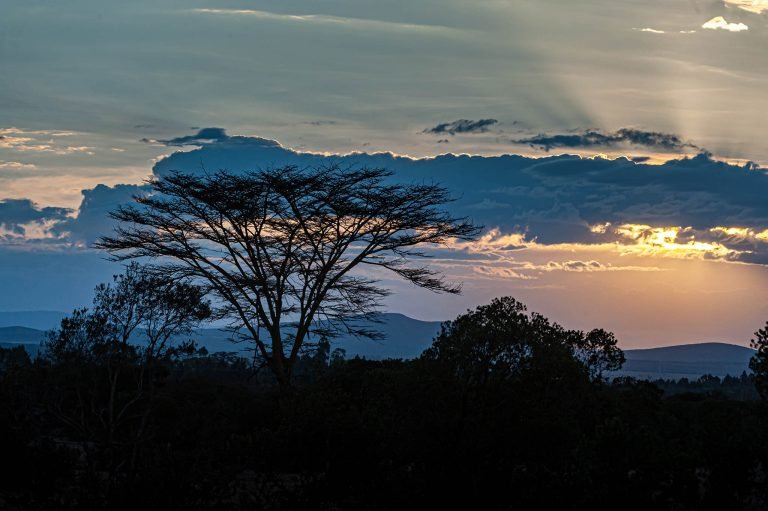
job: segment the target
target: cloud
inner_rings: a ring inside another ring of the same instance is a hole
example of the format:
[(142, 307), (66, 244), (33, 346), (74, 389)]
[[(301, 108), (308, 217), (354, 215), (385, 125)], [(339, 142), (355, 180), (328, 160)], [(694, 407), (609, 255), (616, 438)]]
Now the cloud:
[(439, 124), (433, 127), (423, 130), (423, 133), (436, 134), (441, 135), (448, 134), (452, 135), (459, 134), (467, 134), (484, 133), (488, 132), (490, 127), (498, 123), (498, 120), (489, 118), (490, 119), (471, 120), (461, 119), (451, 122)]
[(648, 266), (614, 265), (609, 263), (605, 264), (595, 260), (581, 261), (583, 260), (569, 260), (561, 262), (550, 261), (540, 269), (549, 272), (554, 271), (577, 272), (581, 273), (586, 272), (652, 272), (663, 271), (660, 267)]
[[(225, 141), (230, 138), (229, 137), (224, 129), (212, 127), (200, 129), (196, 134), (192, 135), (178, 137), (167, 140), (158, 140), (157, 142), (170, 146), (201, 145)], [(150, 139), (142, 139), (142, 141), (150, 142)]]
[[(544, 275), (555, 272), (582, 273), (611, 272), (657, 272), (666, 270), (654, 265), (630, 265), (606, 263), (593, 259), (571, 259), (567, 256), (577, 253), (591, 254), (600, 253), (605, 257), (614, 257), (624, 255), (642, 255), (635, 252), (624, 252), (622, 247), (614, 243), (605, 243), (597, 245), (584, 245), (566, 244), (544, 245), (519, 233), (507, 235), (497, 228), (493, 228), (478, 240), (452, 244), (453, 256), (440, 258), (442, 269), (467, 269), (479, 275), (509, 279), (532, 280), (540, 278)], [(555, 256), (558, 259), (547, 259)]]
[[(574, 258), (573, 254), (584, 250), (644, 257), (691, 258), (768, 264), (768, 172), (754, 165), (739, 166), (716, 161), (706, 154), (672, 160), (661, 165), (650, 165), (626, 159), (590, 159), (567, 155), (533, 158), (516, 155), (480, 156), (446, 154), (434, 157), (417, 159), (385, 153), (322, 154), (296, 151), (266, 138), (227, 135), (224, 130), (204, 128), (193, 135), (168, 139), (169, 144), (193, 144), (194, 149), (175, 152), (157, 161), (152, 172), (160, 178), (173, 171), (199, 173), (207, 169), (225, 169), (236, 173), (290, 164), (301, 167), (327, 165), (381, 167), (393, 170), (397, 181), (414, 182), (435, 181), (447, 187), (457, 197), (450, 207), (453, 214), (470, 217), (475, 223), (491, 228), (474, 243), (452, 245), (453, 259), (508, 263), (514, 254), (526, 250), (547, 251), (589, 262), (592, 257)], [(144, 187), (124, 185), (112, 187), (100, 186), (83, 192), (83, 200), (76, 217), (51, 215), (57, 223), (51, 232), (72, 242), (86, 244), (113, 229), (107, 213), (136, 194), (147, 193)], [(623, 138), (674, 147), (686, 144), (677, 138), (651, 132), (625, 132)], [(543, 268), (510, 266), (516, 272), (548, 271)], [(564, 265), (561, 271), (586, 271), (584, 265)]]
[(500, 228), (496, 227), (488, 230), (477, 239), (470, 242), (458, 242), (448, 245), (454, 249), (483, 254), (492, 253), (503, 253), (507, 251), (519, 250), (530, 246), (531, 240), (527, 239), (526, 234), (519, 232), (504, 234)]
[(475, 273), (486, 276), (497, 278), (499, 277), (508, 279), (531, 280), (536, 280), (535, 276), (528, 275), (508, 268), (500, 267), (494, 267), (482, 265), (474, 268)]
[(492, 265), (490, 264), (473, 265), (473, 271), (478, 274), (486, 276), (511, 279), (530, 280), (537, 280), (542, 273), (561, 272), (590, 273), (599, 272), (652, 272), (665, 271), (655, 266), (617, 265), (591, 260), (584, 261), (578, 260), (552, 261), (542, 264), (527, 261), (509, 260), (499, 260)]
[(13, 161), (4, 161), (0, 160), (0, 169), (11, 170), (35, 170), (37, 167), (33, 164), (29, 164)]
[(111, 187), (101, 184), (90, 190), (82, 190), (83, 200), (75, 217), (63, 219), (52, 228), (53, 233), (78, 245), (87, 246), (94, 242), (99, 236), (111, 234), (115, 226), (115, 222), (108, 216), (118, 205), (132, 203), (134, 196), (145, 195), (149, 190), (148, 186), (141, 185), (118, 185)]
[(47, 207), (39, 209), (32, 201), (25, 199), (5, 199), (0, 202), (0, 242), (15, 241), (25, 241), (58, 237), (53, 231), (56, 224), (67, 219), (72, 211), (66, 208)]
[(718, 226), (710, 229), (711, 233), (722, 236), (731, 241), (742, 242), (752, 242), (756, 241), (768, 243), (768, 230), (756, 231), (750, 228), (738, 227), (728, 227)]
[(39, 135), (57, 137), (70, 137), (78, 134), (78, 132), (67, 130), (38, 130), (22, 129), (14, 127), (9, 127), (7, 128), (0, 128), (0, 136), (11, 135)]
[(269, 148), (280, 149), (283, 147), (276, 141), (258, 137), (236, 136), (229, 136), (223, 128), (212, 127), (200, 128), (195, 134), (191, 135), (175, 137), (170, 139), (160, 140), (144, 138), (140, 140), (141, 142), (165, 145), (175, 147), (193, 146), (204, 147), (209, 146), (218, 148), (220, 150), (226, 147), (233, 154), (237, 152), (237, 148)]
[(664, 257), (683, 258), (700, 258), (737, 260), (742, 253), (734, 248), (730, 248), (719, 242), (706, 240), (706, 236), (702, 236), (693, 227), (673, 226), (653, 227), (649, 225), (625, 224), (613, 228), (609, 232), (633, 242), (622, 247), (623, 253), (632, 253), (644, 255), (656, 255)]
[(717, 16), (708, 21), (702, 25), (702, 29), (720, 30), (724, 30), (732, 32), (737, 32), (746, 31), (750, 28), (746, 24), (740, 23), (730, 23), (725, 20), (722, 16)]
[[(636, 266), (627, 267), (603, 265), (596, 261), (578, 261), (550, 262), (545, 265), (535, 265), (516, 262), (514, 253), (526, 251), (569, 254), (580, 252), (600, 252), (623, 256), (650, 256), (677, 259), (704, 259), (737, 261), (750, 252), (737, 247), (729, 248), (723, 243), (718, 242), (704, 230), (679, 226), (657, 227), (641, 224), (628, 224), (614, 225), (607, 223), (590, 226), (590, 231), (595, 235), (590, 243), (558, 242), (540, 243), (536, 237), (521, 233), (507, 233), (498, 228), (491, 229), (478, 240), (466, 242), (460, 242), (450, 245), (452, 249), (474, 255), (482, 255), (484, 259), (502, 261), (505, 267), (512, 267), (519, 270), (562, 271), (646, 271)], [(756, 241), (764, 233), (753, 233), (753, 237)], [(509, 244), (508, 239), (516, 240), (515, 244)], [(659, 271), (657, 267), (647, 271)], [(768, 229), (764, 234), (768, 240)]]
[(569, 271), (582, 272), (605, 271), (610, 267), (592, 259), (591, 261), (571, 261), (559, 262), (551, 261), (546, 264), (548, 271)]
[[(608, 159), (589, 159), (568, 155), (533, 158), (515, 155), (505, 155), (489, 157), (447, 154), (429, 158), (416, 159), (385, 153), (320, 154), (296, 151), (264, 138), (233, 136), (202, 145), (191, 151), (180, 151), (158, 161), (153, 168), (155, 175), (162, 176), (173, 170), (201, 172), (201, 166), (237, 172), (289, 164), (301, 166), (328, 165), (383, 167), (396, 171), (395, 179), (409, 181), (435, 180), (453, 191), (458, 199), (450, 206), (456, 214), (469, 216), (478, 224), (499, 227), (496, 233), (489, 232), (471, 249), (461, 246), (463, 257), (478, 257), (482, 254), (508, 253), (531, 246), (532, 239), (539, 246), (565, 250), (581, 247), (602, 247), (613, 252), (652, 256), (689, 257), (768, 264), (768, 243), (727, 239), (710, 229), (720, 226), (748, 228), (759, 234), (768, 228), (768, 172), (753, 165), (739, 166), (716, 161), (705, 153), (670, 161), (661, 165), (649, 165), (626, 158)], [(612, 143), (622, 140), (669, 150), (695, 146), (675, 136), (651, 131), (625, 129), (606, 135)], [(650, 229), (676, 229), (676, 238), (664, 246), (652, 231), (639, 230), (635, 238), (616, 230), (627, 225), (646, 226)], [(704, 246), (693, 243), (711, 244), (710, 250), (696, 250)], [(603, 225), (603, 232), (594, 229)]]
[(724, 0), (725, 5), (732, 7), (736, 7), (745, 11), (757, 14), (761, 14), (768, 11), (768, 0)]
[(647, 27), (645, 28), (633, 28), (632, 30), (646, 33), (657, 34), (680, 34), (687, 35), (696, 33), (696, 30), (678, 30), (671, 32), (664, 30), (656, 29)]
[(563, 134), (539, 134), (532, 137), (514, 140), (512, 142), (518, 144), (526, 144), (549, 151), (554, 148), (603, 147), (609, 147), (619, 145), (629, 145), (642, 146), (667, 151), (683, 151), (687, 149), (693, 149), (700, 150), (701, 148), (689, 142), (685, 142), (677, 135), (659, 132), (649, 131), (632, 128), (622, 128), (614, 132), (607, 133), (600, 130), (590, 129), (575, 133)]
[(256, 19), (337, 26), (345, 26), (353, 28), (364, 28), (417, 31), (437, 31), (452, 30), (449, 26), (421, 24), (387, 21), (372, 19), (316, 14), (285, 14), (262, 10), (250, 9), (195, 8), (190, 11), (197, 14), (243, 17), (248, 17)]
[(58, 130), (28, 130), (12, 127), (0, 128), (0, 149), (8, 149), (20, 152), (52, 153), (58, 155), (69, 155), (78, 153), (82, 154), (91, 155), (95, 155), (95, 148), (90, 146), (80, 145), (69, 145), (59, 140), (63, 137), (71, 137), (78, 134), (78, 132)]

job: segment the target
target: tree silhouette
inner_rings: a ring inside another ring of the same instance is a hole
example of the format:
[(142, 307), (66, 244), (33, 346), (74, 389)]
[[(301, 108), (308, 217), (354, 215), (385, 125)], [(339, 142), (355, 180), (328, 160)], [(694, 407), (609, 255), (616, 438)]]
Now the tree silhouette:
[(755, 375), (755, 385), (760, 395), (764, 400), (768, 400), (768, 321), (766, 325), (755, 333), (755, 339), (751, 339), (751, 347), (757, 351), (751, 359), (749, 366)]
[(129, 265), (123, 274), (115, 275), (112, 283), (97, 285), (91, 309), (77, 309), (69, 316), (62, 319), (59, 329), (51, 331), (41, 347), (44, 358), (60, 371), (68, 371), (68, 377), (58, 389), (63, 397), (62, 401), (77, 403), (66, 412), (57, 410), (56, 415), (61, 422), (80, 434), (99, 438), (112, 451), (112, 447), (129, 445), (127, 460), (116, 456), (110, 470), (125, 462), (132, 469), (140, 446), (145, 438), (155, 397), (158, 366), (175, 358), (192, 347), (191, 341), (178, 346), (173, 343), (174, 337), (189, 333), (210, 315), (211, 311), (201, 288), (187, 282), (151, 273), (134, 262)]
[[(53, 363), (108, 362), (125, 356), (138, 357), (141, 364), (150, 365), (157, 359), (169, 356), (177, 348), (171, 344), (173, 336), (189, 333), (211, 314), (210, 306), (204, 299), (204, 294), (201, 288), (190, 283), (151, 273), (134, 262), (129, 265), (123, 274), (114, 275), (113, 282), (96, 286), (92, 309), (76, 309), (71, 316), (63, 318), (59, 329), (49, 332), (44, 347), (46, 357)], [(143, 343), (129, 343), (132, 339)]]
[(603, 370), (615, 370), (620, 368), (625, 360), (614, 334), (598, 329), (586, 333), (575, 330), (567, 330), (538, 313), (528, 313), (525, 305), (511, 297), (502, 297), (443, 324), (440, 334), (436, 337), (431, 347), (424, 352), (423, 358), (441, 363), (448, 367), (460, 381), (469, 386), (481, 386), (516, 379), (536, 361), (561, 358), (578, 363), (593, 378), (599, 378)]
[[(176, 173), (149, 182), (153, 193), (136, 199), (138, 204), (117, 209), (111, 216), (121, 222), (114, 237), (102, 237), (96, 246), (109, 251), (118, 260), (147, 257), (157, 260), (157, 268), (176, 278), (194, 278), (219, 300), (221, 315), (233, 319), (233, 328), (243, 328), (281, 385), (289, 385), (292, 368), (310, 331), (341, 329), (357, 335), (373, 336), (373, 332), (355, 323), (354, 318), (370, 318), (388, 292), (376, 277), (353, 270), (363, 265), (392, 272), (419, 287), (438, 292), (458, 293), (461, 288), (445, 281), (441, 274), (423, 265), (410, 264), (413, 259), (427, 256), (423, 247), (443, 244), (453, 239), (473, 239), (480, 229), (465, 219), (453, 217), (439, 207), (452, 200), (447, 190), (435, 184), (396, 184), (390, 179), (393, 173), (384, 169), (299, 168), (291, 166), (236, 175), (225, 171), (203, 176)], [(288, 321), (295, 325), (289, 330), (284, 327)]]

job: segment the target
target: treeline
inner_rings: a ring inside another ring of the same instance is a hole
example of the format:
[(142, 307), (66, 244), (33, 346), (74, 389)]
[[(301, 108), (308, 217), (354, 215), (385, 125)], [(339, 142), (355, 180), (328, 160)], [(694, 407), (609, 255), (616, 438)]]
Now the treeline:
[[(122, 323), (106, 309), (77, 312), (52, 333), (42, 355), (31, 361), (22, 348), (0, 350), (0, 448), (4, 477), (0, 479), (0, 509), (409, 509), (441, 506), (496, 509), (559, 508), (766, 509), (768, 505), (768, 408), (763, 401), (730, 394), (730, 388), (754, 386), (752, 377), (652, 383), (623, 378), (607, 382), (600, 374), (624, 360), (613, 335), (598, 329), (587, 333), (565, 329), (506, 297), (446, 323), (431, 347), (419, 359), (378, 361), (345, 358), (325, 339), (304, 349), (294, 370), (292, 388), (285, 388), (255, 360), (228, 354), (209, 354), (190, 343), (159, 349), (123, 344), (115, 329)], [(113, 296), (104, 288), (105, 308)], [(157, 298), (155, 286), (145, 299)]]
[(716, 397), (739, 400), (760, 400), (760, 395), (756, 387), (755, 376), (745, 371), (739, 376), (727, 375), (721, 378), (713, 375), (704, 375), (696, 379), (681, 378), (677, 380), (669, 379), (662, 379), (654, 380), (653, 384), (661, 390), (665, 396), (671, 396), (689, 393), (701, 393)]

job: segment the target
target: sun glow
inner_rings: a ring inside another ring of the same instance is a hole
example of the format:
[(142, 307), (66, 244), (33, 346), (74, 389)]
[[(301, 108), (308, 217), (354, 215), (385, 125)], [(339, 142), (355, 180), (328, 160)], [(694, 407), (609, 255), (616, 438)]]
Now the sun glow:
[(744, 238), (749, 236), (752, 232), (749, 228), (735, 227), (714, 227), (709, 230), (713, 233), (721, 233), (727, 236), (734, 237), (739, 237)]
[(674, 227), (652, 227), (648, 225), (636, 224), (623, 224), (615, 229), (616, 234), (626, 239), (634, 241), (634, 244), (625, 245), (624, 249), (629, 252), (647, 255), (656, 255), (687, 258), (691, 257), (732, 258), (739, 254), (739, 251), (733, 250), (717, 242), (708, 242), (696, 241), (692, 228)]
[(756, 231), (750, 228), (744, 227), (728, 227), (718, 226), (710, 229), (710, 232), (714, 234), (720, 234), (739, 241), (753, 241), (768, 242), (768, 229), (760, 231)]

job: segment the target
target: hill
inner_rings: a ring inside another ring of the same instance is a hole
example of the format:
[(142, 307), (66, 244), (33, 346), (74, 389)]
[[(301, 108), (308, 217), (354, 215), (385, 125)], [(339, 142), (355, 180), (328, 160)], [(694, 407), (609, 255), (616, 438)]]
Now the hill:
[(45, 338), (45, 331), (26, 327), (12, 326), (10, 327), (0, 327), (0, 347), (4, 348), (8, 348), (20, 345), (24, 346), (31, 357), (36, 356), (40, 342)]
[(57, 328), (60, 324), (61, 319), (68, 315), (66, 313), (58, 311), (16, 311), (10, 312), (0, 312), (0, 328), (9, 327), (25, 327), (40, 330), (47, 330)]
[(739, 376), (744, 371), (749, 372), (748, 363), (755, 351), (749, 348), (731, 344), (715, 342), (710, 342), (645, 349), (625, 350), (626, 363), (622, 369), (614, 374), (624, 376), (631, 376), (643, 379), (677, 379), (684, 378), (695, 379), (706, 374), (722, 377), (726, 375)]
[[(433, 338), (439, 331), (441, 322), (420, 321), (401, 314), (391, 313), (380, 314), (380, 322), (370, 324), (370, 328), (384, 334), (384, 339), (374, 340), (346, 335), (331, 339), (332, 349), (340, 348), (345, 350), (348, 358), (357, 356), (369, 359), (404, 358), (414, 358), (419, 356), (426, 348), (430, 346)], [(249, 347), (246, 343), (232, 343), (232, 333), (219, 329), (204, 329), (191, 336), (200, 346), (204, 346), (211, 352), (226, 352), (247, 351)]]
[(0, 343), (11, 344), (39, 344), (45, 337), (45, 331), (37, 329), (17, 326), (12, 326), (10, 327), (0, 327)]

